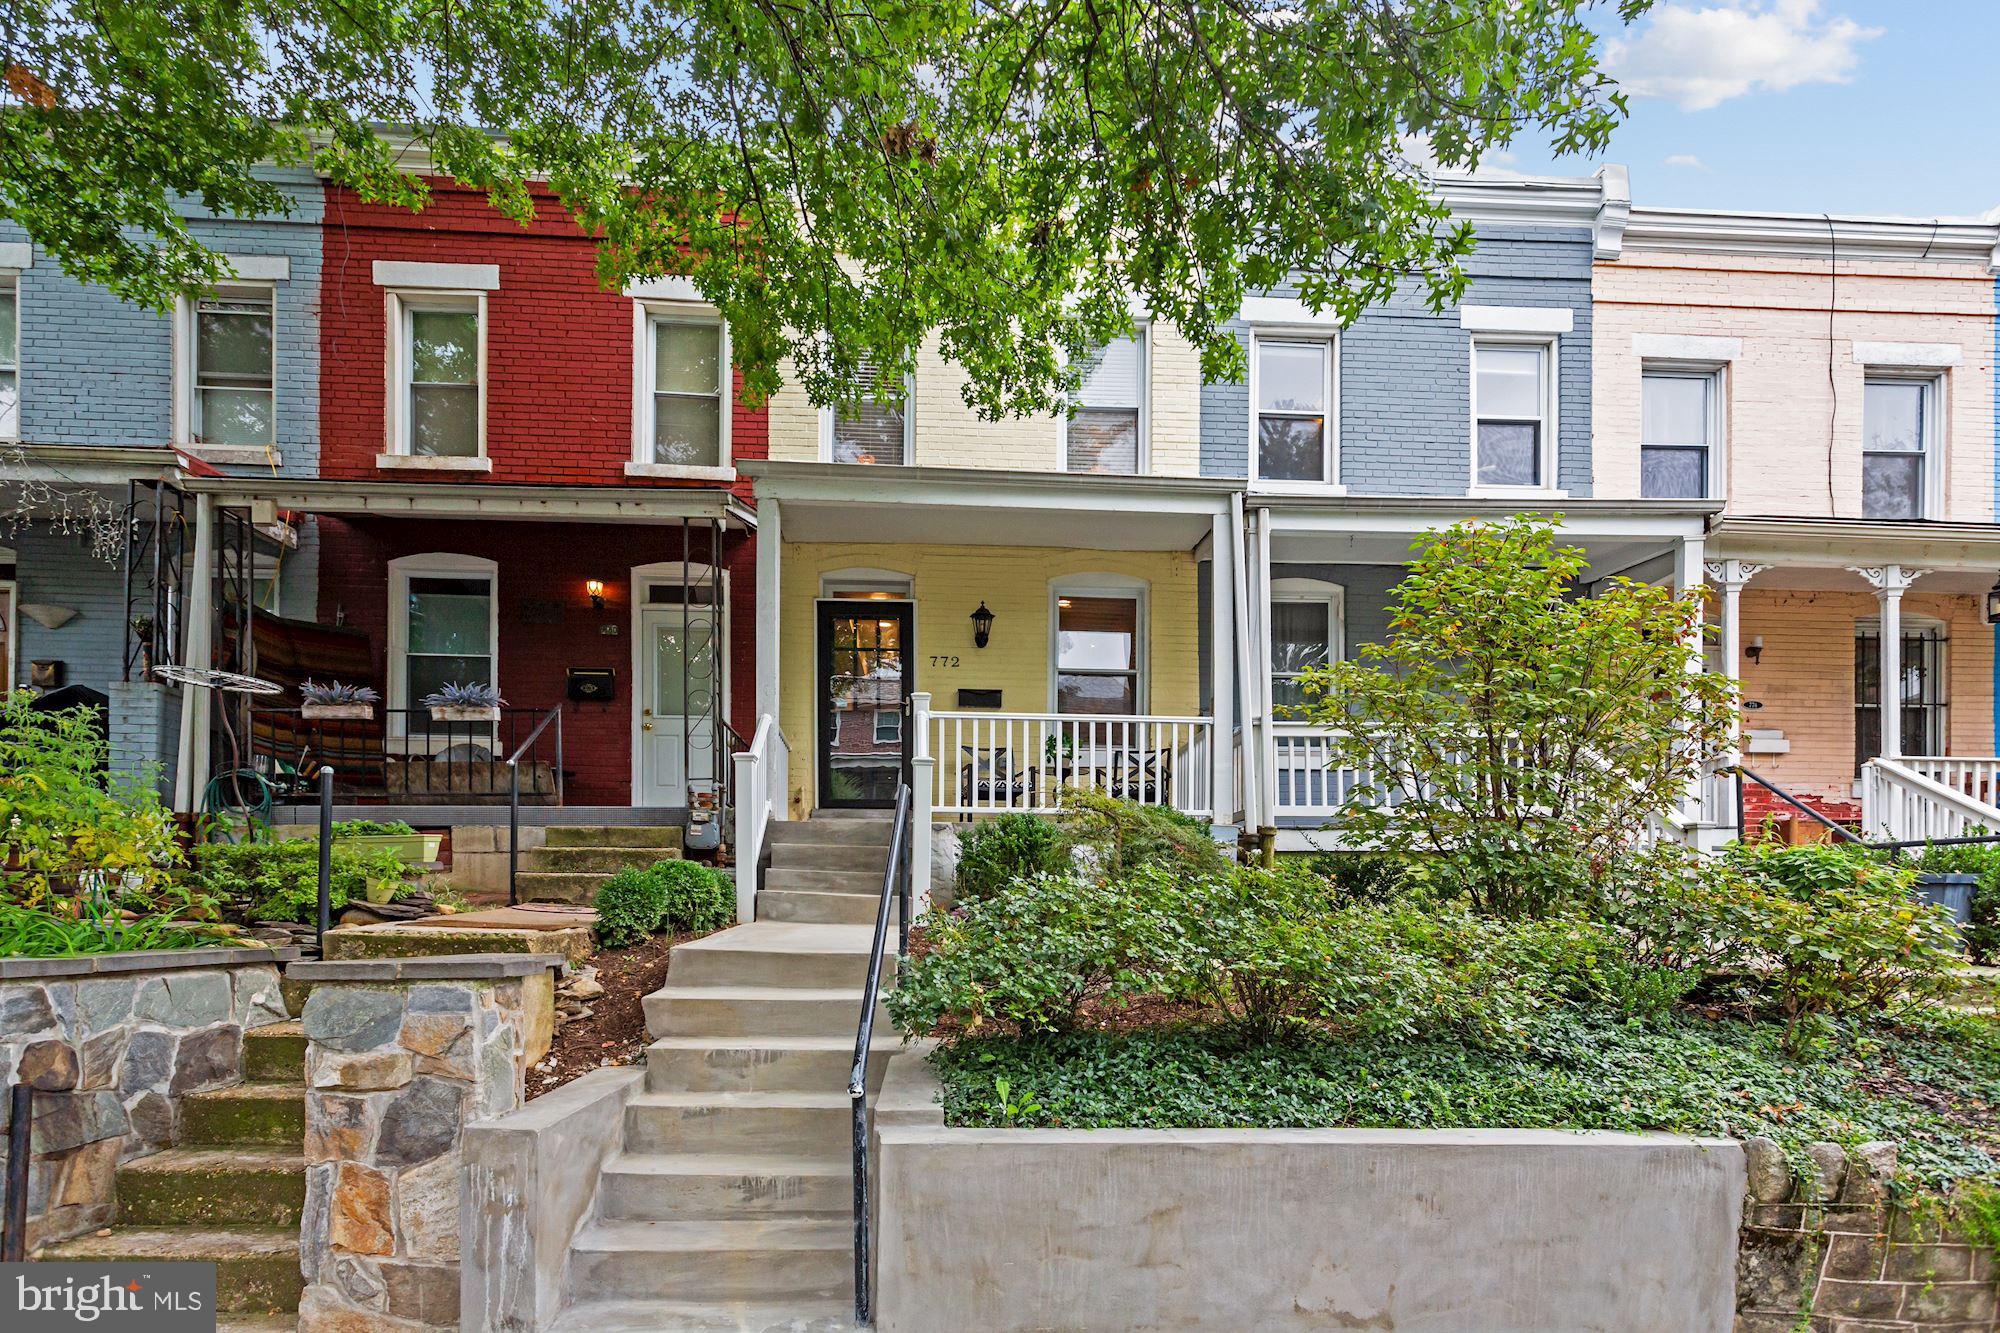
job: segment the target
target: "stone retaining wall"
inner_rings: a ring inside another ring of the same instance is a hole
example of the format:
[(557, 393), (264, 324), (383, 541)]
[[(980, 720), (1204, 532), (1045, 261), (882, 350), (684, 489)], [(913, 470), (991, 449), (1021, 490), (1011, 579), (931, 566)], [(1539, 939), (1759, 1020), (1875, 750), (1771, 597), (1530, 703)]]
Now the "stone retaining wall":
[(300, 1307), (300, 1333), (365, 1331), (391, 1333), (457, 1329), (460, 1321), (460, 1227), (465, 1124), (514, 1111), (523, 1101), (526, 1057), (561, 958), (536, 955), (465, 955), (445, 957), (297, 964), (290, 976), (313, 986), (301, 1016), (307, 1044), (305, 1146), (307, 1190), (300, 1256), (307, 1285)]
[(1894, 1143), (1866, 1143), (1849, 1152), (1830, 1142), (1809, 1148), (1816, 1174), (1801, 1183), (1775, 1143), (1760, 1139), (1746, 1142), (1747, 1200), (1738, 1253), (1736, 1333), (1968, 1333), (1996, 1329), (1994, 1254), (1930, 1216), (1897, 1208), (1889, 1195), (1898, 1155)]
[[(277, 966), (298, 956), (296, 950), (200, 949), (95, 955), (73, 959), (0, 959), (0, 1088), (24, 1081), (36, 1084), (27, 1242), (30, 1249), (105, 1226), (113, 1215), (117, 1163), (169, 1147), (176, 1139), (182, 1097), (240, 1081), (244, 1030), (286, 1020)], [(5, 1126), (10, 1108), (0, 1097), (0, 1130)]]

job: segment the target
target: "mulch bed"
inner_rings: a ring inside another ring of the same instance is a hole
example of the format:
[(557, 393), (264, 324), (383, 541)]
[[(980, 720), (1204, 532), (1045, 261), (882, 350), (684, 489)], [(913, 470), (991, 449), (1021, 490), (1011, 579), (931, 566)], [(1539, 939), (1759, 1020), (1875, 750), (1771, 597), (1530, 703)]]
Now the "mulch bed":
[(657, 936), (627, 948), (600, 951), (588, 959), (606, 993), (588, 1002), (592, 1016), (571, 1022), (557, 1030), (549, 1055), (527, 1071), (526, 1095), (531, 1100), (595, 1069), (636, 1063), (649, 1043), (642, 1005), (643, 998), (665, 984), (671, 949), (695, 936), (686, 934)]

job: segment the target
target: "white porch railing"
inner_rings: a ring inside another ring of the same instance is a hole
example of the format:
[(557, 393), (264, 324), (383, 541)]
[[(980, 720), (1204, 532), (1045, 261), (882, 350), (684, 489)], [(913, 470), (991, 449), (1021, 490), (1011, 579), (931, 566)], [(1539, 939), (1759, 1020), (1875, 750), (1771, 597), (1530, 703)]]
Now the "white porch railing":
[(929, 794), (931, 810), (941, 814), (983, 814), (1016, 811), (1047, 813), (1062, 809), (1065, 790), (1085, 789), (1144, 804), (1164, 806), (1192, 816), (1212, 818), (1215, 808), (1213, 719), (1198, 717), (1032, 713), (934, 712), (918, 719), (935, 765)]
[(1974, 766), (2000, 764), (2000, 759), (1957, 759), (1922, 758), (1870, 759), (1861, 772), (1864, 835), (1894, 842), (1914, 842), (2000, 832), (2000, 808), (1954, 785), (1933, 778), (1926, 772), (1950, 772), (1963, 766), (1966, 785), (1971, 789)]
[(1893, 762), (1930, 781), (1939, 784), (1986, 806), (2000, 807), (2000, 757), (1901, 756)]
[(789, 817), (789, 751), (775, 717), (762, 714), (748, 748), (733, 755), (735, 804), (734, 831), (735, 883), (739, 924), (754, 921), (758, 871), (770, 822)]

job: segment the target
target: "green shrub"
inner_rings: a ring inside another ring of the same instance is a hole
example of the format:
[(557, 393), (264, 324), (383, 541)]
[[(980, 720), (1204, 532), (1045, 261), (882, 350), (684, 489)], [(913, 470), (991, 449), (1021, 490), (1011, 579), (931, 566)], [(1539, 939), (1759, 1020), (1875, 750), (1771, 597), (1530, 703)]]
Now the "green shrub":
[[(310, 838), (276, 842), (214, 843), (196, 848), (191, 886), (223, 902), (231, 915), (249, 920), (310, 922), (316, 917), (318, 884), (318, 840)], [(330, 900), (335, 914), (353, 900), (367, 900), (371, 886), (392, 899), (406, 896), (417, 887), (407, 866), (390, 852), (362, 852), (336, 843), (331, 858)]]
[(960, 902), (992, 894), (1006, 884), (1036, 875), (1061, 872), (1070, 862), (1068, 843), (1061, 827), (1053, 820), (1026, 813), (1006, 813), (992, 819), (975, 822), (961, 837), (955, 885)]
[(1142, 805), (1083, 790), (1066, 791), (1063, 828), (1072, 846), (1080, 847), (1098, 875), (1111, 879), (1143, 866), (1158, 865), (1176, 868), (1190, 876), (1224, 873), (1230, 865), (1205, 822), (1164, 807)]
[(664, 905), (659, 929), (700, 933), (715, 931), (734, 923), (736, 907), (733, 883), (707, 866), (686, 860), (670, 859), (657, 862), (645, 873), (660, 886)]
[(337, 821), (331, 826), (334, 838), (381, 836), (406, 836), (415, 834), (415, 827), (404, 821), (382, 821), (363, 819)]
[(598, 888), (593, 904), (598, 914), (595, 927), (598, 938), (605, 947), (618, 948), (639, 942), (662, 928), (668, 905), (668, 888), (666, 882), (652, 871), (629, 867), (615, 873)]
[(1379, 902), (1391, 900), (1408, 891), (1413, 886), (1409, 868), (1402, 858), (1390, 854), (1346, 851), (1314, 853), (1304, 859), (1308, 872), (1331, 881), (1340, 896), (1350, 901)]

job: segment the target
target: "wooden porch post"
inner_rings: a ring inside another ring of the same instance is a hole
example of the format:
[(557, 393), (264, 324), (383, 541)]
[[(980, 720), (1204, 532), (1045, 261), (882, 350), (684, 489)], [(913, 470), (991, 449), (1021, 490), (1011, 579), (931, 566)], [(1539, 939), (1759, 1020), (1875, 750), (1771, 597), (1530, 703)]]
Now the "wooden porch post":
[(1231, 738), (1234, 728), (1235, 682), (1235, 602), (1234, 542), (1229, 513), (1218, 513), (1212, 519), (1210, 540), (1211, 740), (1211, 824), (1219, 826), (1233, 823), (1235, 781)]
[[(196, 495), (195, 545), (186, 596), (182, 664), (198, 670), (213, 667), (213, 586), (215, 574), (215, 496), (203, 492)], [(195, 813), (200, 803), (208, 776), (211, 690), (183, 683), (175, 781), (175, 809), (182, 813)]]

